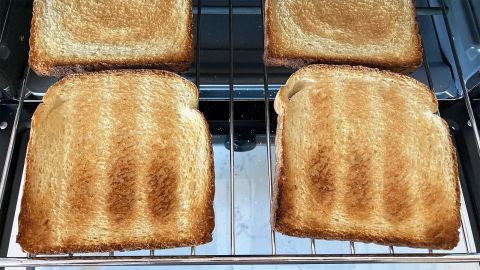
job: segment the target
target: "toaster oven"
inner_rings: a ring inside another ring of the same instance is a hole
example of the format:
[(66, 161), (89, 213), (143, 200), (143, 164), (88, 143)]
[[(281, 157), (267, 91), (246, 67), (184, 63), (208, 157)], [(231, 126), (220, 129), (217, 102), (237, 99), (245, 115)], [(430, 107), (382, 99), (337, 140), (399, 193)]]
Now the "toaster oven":
[(458, 246), (451, 251), (418, 249), (351, 242), (289, 237), (272, 231), (269, 220), (275, 167), (274, 142), (276, 123), (273, 101), (277, 92), (293, 71), (285, 68), (270, 68), (263, 65), (263, 0), (193, 0), (195, 60), (191, 68), (181, 75), (195, 82), (200, 92), (200, 109), (207, 119), (213, 138), (215, 173), (215, 228), (212, 242), (201, 246), (175, 249), (83, 254), (36, 255), (25, 254), (15, 242), (18, 224), (17, 220), (24, 176), (24, 162), (31, 124), (31, 117), (46, 91), (58, 79), (38, 76), (28, 67), (28, 43), (33, 0), (0, 0), (0, 165), (2, 169), (0, 188), (0, 267), (28, 267), (91, 266), (100, 267), (121, 266), (172, 266), (215, 265), (221, 268), (231, 268), (246, 264), (250, 268), (295, 268), (302, 269), (306, 267), (316, 269), (326, 264), (330, 267), (342, 267), (347, 264), (358, 264), (365, 268), (387, 268), (404, 263), (414, 264), (418, 268), (428, 266), (441, 269), (478, 269), (480, 260), (479, 246), (480, 202), (480, 139), (478, 118), (480, 111), (480, 3), (474, 0), (416, 0), (417, 18), (425, 52), (422, 66), (410, 75), (428, 86), (439, 99), (439, 113), (448, 123), (457, 152), (462, 200), (460, 239)]

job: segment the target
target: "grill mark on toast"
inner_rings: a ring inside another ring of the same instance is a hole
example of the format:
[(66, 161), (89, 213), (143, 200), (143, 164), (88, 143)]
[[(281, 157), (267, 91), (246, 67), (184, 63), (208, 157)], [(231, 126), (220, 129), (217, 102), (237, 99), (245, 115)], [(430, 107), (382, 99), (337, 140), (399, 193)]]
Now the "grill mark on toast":
[[(111, 189), (109, 193), (109, 203), (108, 210), (113, 223), (123, 223), (129, 220), (133, 212), (133, 208), (135, 204), (135, 200), (133, 200), (136, 192), (135, 189), (135, 182), (136, 178), (135, 171), (135, 162), (128, 159), (120, 158), (115, 160), (108, 176), (110, 180), (110, 185)], [(122, 148), (128, 152), (134, 149), (128, 148)]]
[(148, 180), (148, 188), (149, 186), (148, 197), (149, 207), (153, 217), (157, 221), (165, 222), (174, 214), (178, 204), (177, 191), (178, 181), (179, 177), (173, 161), (164, 157), (168, 156), (171, 157), (171, 154), (176, 152), (176, 148), (171, 146), (167, 147), (163, 147), (158, 144), (152, 146), (152, 152), (154, 157), (157, 158), (151, 160), (150, 163), (147, 176)]
[(318, 210), (322, 218), (317, 220), (328, 227), (329, 218), (333, 213), (335, 201), (335, 170), (337, 165), (335, 160), (335, 145), (334, 138), (329, 137), (330, 133), (325, 131), (333, 129), (335, 125), (334, 118), (335, 111), (333, 107), (335, 96), (335, 92), (330, 89), (324, 89), (320, 84), (314, 84), (310, 94), (309, 110), (312, 114), (312, 118), (311, 126), (312, 138), (319, 138), (314, 141), (318, 142), (314, 151), (310, 151), (314, 154), (308, 158), (307, 169), (307, 182), (314, 187), (310, 191), (316, 210)]
[[(147, 166), (147, 170), (146, 174), (147, 180), (147, 189), (148, 207), (151, 214), (152, 224), (158, 224), (160, 221), (165, 224), (175, 221), (174, 217), (178, 209), (179, 201), (178, 182), (180, 178), (178, 164), (181, 164), (178, 160), (179, 155), (175, 140), (171, 139), (171, 132), (177, 130), (177, 126), (180, 120), (176, 107), (171, 104), (165, 104), (166, 107), (157, 108), (153, 108), (150, 113), (153, 125), (160, 125), (162, 128), (153, 128), (157, 131), (149, 137), (149, 144), (151, 145), (152, 157)], [(170, 99), (175, 99), (175, 97), (167, 97)], [(171, 225), (176, 227), (176, 224)]]
[(413, 165), (413, 161), (408, 155), (406, 146), (410, 145), (409, 137), (414, 135), (406, 124), (411, 120), (406, 118), (409, 111), (405, 98), (395, 88), (382, 91), (380, 90), (385, 112), (388, 116), (385, 120), (385, 131), (382, 144), (384, 147), (384, 164), (383, 181), (384, 179), (383, 190), (384, 214), (387, 221), (392, 224), (399, 224), (403, 223), (411, 217), (414, 213), (410, 202), (412, 195), (409, 188), (409, 173)]
[[(369, 105), (372, 102), (370, 97), (372, 89), (365, 83), (361, 81), (347, 82), (343, 87), (350, 91), (340, 91), (344, 96), (344, 105), (342, 109), (346, 119), (349, 119), (344, 128), (346, 130), (345, 155), (341, 158), (346, 161), (346, 167), (344, 183), (346, 195), (344, 197), (344, 210), (348, 216), (361, 222), (370, 218), (374, 214), (373, 210), (374, 206), (373, 203), (374, 191), (372, 175), (373, 157), (372, 149), (370, 140), (372, 136), (372, 127), (367, 123), (373, 118), (372, 114), (376, 111), (372, 111)], [(355, 97), (351, 98), (353, 92)]]
[(72, 128), (70, 149), (68, 155), (74, 157), (71, 161), (70, 170), (67, 180), (68, 185), (66, 193), (66, 201), (67, 203), (64, 215), (65, 224), (75, 224), (75, 230), (69, 231), (63, 242), (64, 246), (78, 245), (88, 241), (88, 231), (91, 225), (92, 218), (95, 214), (96, 205), (94, 201), (96, 195), (95, 184), (100, 176), (97, 169), (95, 160), (84, 157), (95, 153), (95, 146), (97, 142), (95, 131), (99, 120), (98, 113), (90, 113), (91, 106), (84, 106), (85, 97), (77, 96), (73, 102)]
[[(110, 103), (112, 107), (111, 112), (115, 117), (111, 138), (112, 144), (110, 148), (110, 160), (112, 160), (112, 164), (107, 174), (110, 189), (108, 193), (107, 207), (109, 222), (115, 226), (126, 226), (131, 225), (134, 220), (133, 218), (137, 204), (136, 196), (137, 191), (136, 187), (137, 173), (137, 164), (138, 160), (131, 157), (137, 156), (136, 150), (137, 138), (135, 132), (135, 116), (132, 112), (137, 110), (137, 106), (136, 102), (124, 102), (120, 99), (115, 99)], [(118, 87), (122, 89), (134, 89), (139, 86), (119, 81)], [(124, 227), (122, 231), (126, 231)]]

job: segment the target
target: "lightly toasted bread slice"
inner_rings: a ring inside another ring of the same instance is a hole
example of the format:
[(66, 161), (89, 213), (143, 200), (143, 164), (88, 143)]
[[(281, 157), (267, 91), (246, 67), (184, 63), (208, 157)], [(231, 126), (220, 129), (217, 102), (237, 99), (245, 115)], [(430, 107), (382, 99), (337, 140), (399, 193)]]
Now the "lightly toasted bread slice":
[(124, 68), (156, 68), (174, 71), (183, 71), (191, 65), (193, 55), (192, 32), (192, 5), (191, 0), (88, 0), (81, 1), (72, 0), (35, 0), (34, 4), (31, 31), (29, 61), (31, 67), (38, 75), (55, 76), (61, 76), (72, 73)]
[(415, 15), (415, 6), (413, 0), (361, 0), (265, 0), (265, 45), (264, 60), (267, 65), (274, 66), (284, 66), (296, 69), (311, 63), (360, 65), (380, 68), (400, 72), (410, 72), (416, 69), (422, 62), (422, 47)]
[(126, 71), (108, 71), (67, 76), (51, 87), (34, 113), (26, 163), (26, 176), (19, 220), (18, 242), (25, 252), (36, 254), (92, 252), (104, 252), (117, 250), (154, 249), (199, 245), (211, 241), (214, 224), (213, 200), (214, 188), (213, 160), (211, 138), (207, 124), (203, 116), (198, 110), (198, 92), (194, 84), (170, 72), (142, 70)]
[(314, 65), (301, 69), (290, 77), (275, 99), (275, 109), (278, 114), (276, 149), (277, 168), (271, 220), (274, 230), (294, 236), (381, 243), (379, 244), (436, 249), (453, 249), (459, 240), (460, 217), (459, 213), (460, 201), (456, 156), (446, 122), (435, 113), (438, 109), (437, 101), (433, 93), (421, 83), (409, 77), (385, 71), (362, 67)]

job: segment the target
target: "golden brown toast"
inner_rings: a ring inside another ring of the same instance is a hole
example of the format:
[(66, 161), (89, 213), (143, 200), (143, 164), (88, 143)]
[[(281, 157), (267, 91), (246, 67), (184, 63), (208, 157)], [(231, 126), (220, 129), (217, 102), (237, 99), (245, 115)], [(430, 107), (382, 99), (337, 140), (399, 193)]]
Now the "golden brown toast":
[(383, 1), (373, 0), (265, 0), (265, 50), (264, 59), (266, 64), (273, 66), (285, 66), (293, 68), (298, 68), (311, 63), (361, 65), (403, 72), (409, 72), (414, 70), (422, 63), (422, 53), (421, 42), (415, 17), (415, 6), (413, 0), (387, 0)]
[(460, 216), (459, 211), (460, 204), (456, 157), (447, 125), (437, 114), (438, 106), (434, 94), (422, 84), (411, 78), (390, 72), (361, 67), (313, 65), (295, 72), (280, 91), (275, 100), (275, 109), (279, 116), (276, 143), (277, 170), (271, 221), (274, 229), (287, 235), (316, 238), (372, 242), (388, 245), (416, 247), (435, 249), (450, 249), (456, 246), (459, 239)]
[(191, 0), (91, 0), (35, 0), (34, 3), (30, 42), (30, 56), (29, 61), (32, 68), (38, 75), (61, 76), (71, 73), (89, 71), (123, 68), (158, 68), (179, 71), (185, 70), (190, 66), (193, 54), (192, 35), (192, 5)]
[(67, 76), (51, 87), (34, 113), (26, 163), (26, 178), (19, 219), (19, 233), (16, 239), (25, 252), (36, 254), (88, 252), (141, 249), (154, 249), (198, 245), (211, 241), (214, 224), (213, 200), (214, 188), (213, 162), (211, 138), (206, 121), (198, 109), (198, 92), (194, 84), (172, 73), (160, 71), (135, 70), (131, 71), (112, 71)]

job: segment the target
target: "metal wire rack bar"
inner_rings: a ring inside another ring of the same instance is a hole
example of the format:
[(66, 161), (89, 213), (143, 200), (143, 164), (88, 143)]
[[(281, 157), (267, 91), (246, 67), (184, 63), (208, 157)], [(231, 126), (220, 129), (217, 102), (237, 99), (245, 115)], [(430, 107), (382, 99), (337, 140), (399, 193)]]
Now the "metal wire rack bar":
[(283, 264), (350, 264), (354, 263), (358, 264), (369, 263), (367, 264), (386, 263), (471, 263), (480, 261), (480, 253), (465, 254), (461, 253), (447, 254), (436, 253), (434, 254), (400, 254), (396, 255), (386, 254), (359, 254), (355, 255), (335, 254), (299, 255), (247, 255), (243, 256), (237, 255), (233, 256), (229, 255), (221, 256), (159, 256), (155, 257), (145, 256), (126, 256), (104, 257), (97, 256), (79, 257), (46, 257), (24, 258), (7, 258), (0, 260), (0, 267), (24, 267), (33, 266), (37, 267), (56, 266), (125, 266), (143, 265), (145, 266), (162, 265), (238, 265)]
[(476, 146), (477, 148), (477, 152), (480, 156), (480, 136), (478, 128), (472, 106), (470, 100), (468, 91), (466, 85), (458, 55), (457, 50), (454, 39), (453, 33), (451, 29), (447, 13), (446, 7), (445, 0), (441, 0), (442, 15), (444, 23), (446, 28), (451, 49), (453, 56), (458, 78), (460, 82), (463, 94), (464, 99), (469, 117), (471, 122), (475, 137)]
[(0, 181), (0, 202), (3, 202), (4, 195), (7, 179), (9, 172), (15, 143), (16, 139), (18, 126), (20, 118), (21, 111), (23, 106), (24, 95), (28, 78), (30, 71), (29, 65), (27, 65), (22, 82), (20, 94), (21, 94), (13, 124), (12, 131), (5, 159), (5, 163), (3, 169)]
[[(155, 250), (150, 250), (149, 256), (119, 256), (111, 252), (106, 256), (79, 256), (71, 254), (67, 256), (37, 256), (0, 258), (0, 267), (80, 266), (119, 265), (123, 266), (134, 265), (240, 265), (263, 264), (323, 264), (376, 263), (457, 263), (480, 262), (480, 253), (471, 253), (471, 248), (462, 222), (462, 231), (466, 247), (467, 253), (434, 253), (430, 250), (423, 254), (395, 254), (394, 247), (389, 247), (389, 254), (356, 254), (355, 243), (350, 241), (350, 254), (317, 254), (315, 239), (310, 240), (311, 251), (312, 255), (276, 255), (276, 249), (275, 232), (271, 230), (271, 255), (235, 255), (235, 232), (234, 197), (235, 193), (234, 156), (234, 70), (233, 61), (234, 47), (232, 30), (233, 22), (233, 7), (232, 0), (229, 0), (229, 55), (230, 59), (229, 76), (229, 115), (230, 155), (230, 255), (220, 256), (213, 256), (195, 255), (195, 247), (191, 248), (190, 256), (163, 256), (155, 255)], [(465, 102), (476, 136), (477, 148), (479, 144), (478, 130), (460, 66), (451, 30), (446, 15), (447, 8), (442, 0), (442, 6), (431, 8), (417, 8), (417, 12), (421, 9), (422, 15), (442, 15), (448, 32), (458, 74), (461, 81)], [(268, 68), (264, 66), (264, 94), (269, 186), (270, 204), (274, 181), (273, 176), (271, 158), (270, 120)], [(4, 168), (0, 185), (0, 191), (2, 193), (9, 167), (22, 106), (25, 101), (26, 82), (31, 69), (27, 68), (23, 80), (19, 101), (8, 152), (6, 164)], [(201, 5), (199, 0), (197, 8), (197, 19), (196, 60), (195, 83), (200, 86), (200, 60), (199, 56), (200, 48), (200, 25)], [(431, 75), (427, 60), (424, 57), (424, 65), (430, 88), (433, 88)], [(264, 5), (262, 0), (262, 17), (263, 15)], [(0, 201), (4, 194), (0, 193)]]
[[(197, 0), (197, 9), (196, 26), (195, 57), (195, 82), (198, 92), (200, 88), (200, 40), (201, 18), (201, 0)], [(195, 246), (192, 246), (190, 251), (190, 255), (192, 256), (196, 255), (196, 251)], [(152, 255), (150, 256), (154, 256), (154, 252), (153, 250), (151, 251)]]
[(350, 244), (350, 253), (353, 254), (351, 255), (356, 254), (355, 245), (355, 243), (351, 241)]
[[(274, 180), (272, 171), (271, 150), (271, 139), (270, 134), (271, 130), (270, 119), (269, 93), (268, 70), (267, 66), (264, 64), (263, 76), (264, 88), (265, 123), (266, 127), (267, 152), (267, 159), (268, 159), (267, 163), (268, 171), (269, 198), (270, 210), (272, 206)], [(276, 242), (274, 229), (270, 228), (271, 247), (271, 251), (272, 255), (276, 255)], [(262, 1), (262, 6), (261, 11), (262, 21), (264, 21), (263, 17), (265, 13), (265, 4), (263, 0)], [(312, 253), (316, 253), (314, 240), (312, 242)]]
[[(28, 266), (27, 265), (26, 270), (34, 270), (35, 268), (35, 266)], [(27, 256), (28, 258), (32, 258), (36, 256), (29, 254)]]
[(2, 29), (1, 28), (0, 37), (0, 44), (1, 44), (6, 27), (9, 16), (10, 10), (12, 4), (12, 0), (10, 0), (8, 3), (6, 10), (5, 16)]
[(229, 95), (229, 121), (230, 157), (230, 255), (235, 255), (235, 212), (234, 202), (235, 194), (235, 186), (234, 163), (234, 89), (233, 64), (234, 52), (233, 35), (232, 31), (233, 27), (233, 5), (232, 0), (229, 0)]

